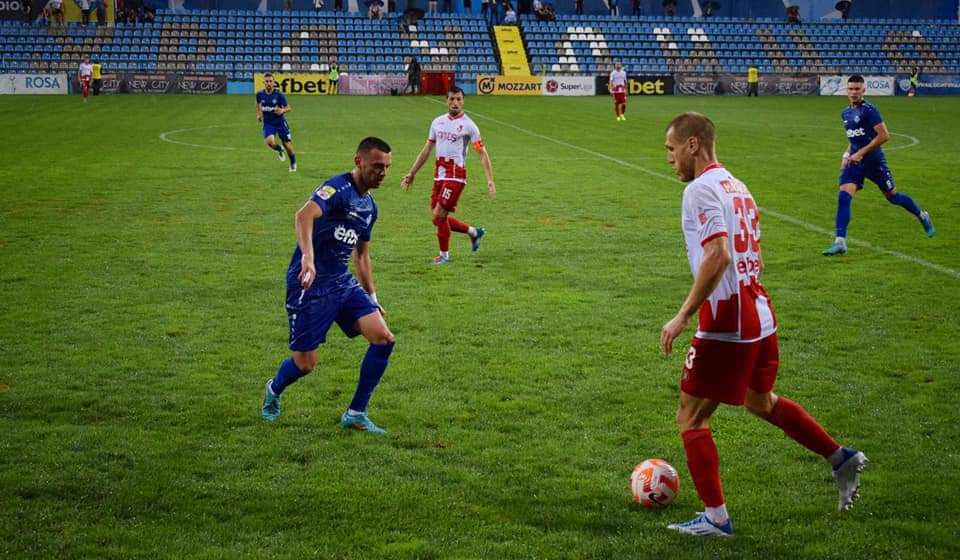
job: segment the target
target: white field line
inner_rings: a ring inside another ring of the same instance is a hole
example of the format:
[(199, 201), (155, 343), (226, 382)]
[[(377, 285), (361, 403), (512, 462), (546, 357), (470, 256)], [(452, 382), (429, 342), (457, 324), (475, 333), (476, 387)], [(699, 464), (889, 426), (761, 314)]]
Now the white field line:
[[(607, 160), (622, 166), (674, 183), (678, 182), (677, 177), (644, 168), (633, 163), (532, 131), (498, 119), (471, 111), (469, 115), (493, 122), (501, 126), (507, 127), (537, 138), (594, 156), (599, 159)], [(955, 278), (960, 279), (960, 271), (953, 269), (904, 253), (888, 249), (854, 238), (847, 238), (848, 243), (869, 249), (919, 265)], [(791, 216), (761, 206), (762, 212), (780, 220), (793, 224), (813, 232), (832, 237), (834, 232)], [(897, 134), (911, 139), (913, 143), (898, 148), (902, 149), (917, 145), (921, 142), (915, 137), (903, 134)], [(431, 101), (443, 104), (438, 100), (428, 99)]]

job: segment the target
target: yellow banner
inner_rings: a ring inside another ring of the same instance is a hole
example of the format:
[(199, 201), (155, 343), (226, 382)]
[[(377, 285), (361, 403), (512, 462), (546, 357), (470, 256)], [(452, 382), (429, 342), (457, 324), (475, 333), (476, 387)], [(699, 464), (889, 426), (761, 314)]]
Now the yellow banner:
[[(282, 93), (286, 95), (329, 95), (330, 91), (328, 75), (325, 73), (285, 73), (287, 74), (274, 73), (273, 76), (277, 88)], [(264, 74), (254, 74), (255, 92), (264, 89)]]
[(503, 74), (509, 76), (530, 76), (529, 66), (522, 38), (518, 26), (494, 26), (496, 40), (503, 68)]
[(507, 95), (530, 96), (538, 96), (542, 95), (542, 78), (538, 76), (484, 76), (482, 75), (477, 77), (477, 91), (478, 95)]

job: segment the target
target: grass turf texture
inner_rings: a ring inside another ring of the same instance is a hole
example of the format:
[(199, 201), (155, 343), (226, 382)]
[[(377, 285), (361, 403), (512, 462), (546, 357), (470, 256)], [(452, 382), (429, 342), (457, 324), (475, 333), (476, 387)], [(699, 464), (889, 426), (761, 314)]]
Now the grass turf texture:
[[(1, 97), (0, 115), (18, 138), (0, 157), (0, 556), (20, 558), (443, 558), (848, 557), (958, 557), (960, 485), (958, 278), (873, 249), (852, 246), (847, 257), (828, 259), (818, 254), (833, 238), (768, 215), (762, 217), (765, 277), (779, 316), (782, 363), (777, 391), (804, 404), (840, 441), (862, 448), (872, 460), (857, 509), (838, 515), (835, 486), (823, 461), (739, 409), (722, 408), (713, 422), (728, 502), (738, 533), (730, 542), (701, 542), (663, 529), (700, 508), (673, 420), (687, 332), (672, 358), (657, 355), (658, 332), (684, 299), (691, 281), (679, 229), (681, 184), (475, 116), (494, 161), (499, 195), (488, 201), (477, 156), (470, 154), (471, 183), (457, 216), (489, 229), (480, 252), (471, 255), (465, 236), (454, 236), (451, 266), (429, 266), (437, 247), (428, 209), (430, 165), (421, 172), (411, 194), (397, 188), (443, 105), (425, 98), (292, 98), (291, 124), (301, 170), (292, 175), (262, 143), (250, 97), (102, 96), (83, 106), (77, 97)], [(608, 98), (582, 99), (467, 98), (467, 110), (667, 175), (662, 128), (678, 111), (702, 110), (719, 125), (719, 157), (752, 191), (761, 206), (832, 231), (839, 158), (845, 144), (839, 117), (844, 98), (633, 98), (626, 123), (615, 123)], [(286, 391), (281, 421), (269, 426), (257, 414), (263, 384), (287, 353), (282, 279), (294, 245), (293, 214), (322, 179), (350, 168), (354, 146), (364, 135), (380, 135), (394, 147), (394, 168), (376, 196), (381, 210), (371, 246), (378, 292), (399, 343), (371, 406), (371, 417), (391, 432), (380, 439), (334, 426), (352, 393), (365, 344), (332, 331), (315, 372)], [(887, 153), (899, 187), (932, 212), (939, 234), (929, 241), (916, 221), (869, 186), (854, 200), (851, 236), (955, 270), (960, 269), (955, 188), (960, 99), (881, 99), (875, 100), (893, 132), (915, 136), (921, 144)], [(663, 457), (681, 471), (680, 497), (663, 513), (634, 508), (627, 487), (632, 466), (648, 457)], [(895, 135), (889, 146), (907, 146), (911, 139)]]

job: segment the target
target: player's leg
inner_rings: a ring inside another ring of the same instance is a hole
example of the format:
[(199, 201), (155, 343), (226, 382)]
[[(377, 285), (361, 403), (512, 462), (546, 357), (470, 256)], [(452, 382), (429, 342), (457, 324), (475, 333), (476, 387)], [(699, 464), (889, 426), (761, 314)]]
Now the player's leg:
[(474, 227), (458, 219), (449, 213), (447, 218), (451, 231), (468, 235), (471, 240), (471, 248), (473, 252), (479, 251), (480, 241), (485, 234), (485, 230), (481, 227)]
[(847, 251), (846, 236), (852, 213), (852, 199), (863, 184), (863, 175), (858, 166), (849, 165), (843, 168), (840, 180), (841, 184), (839, 188), (837, 208), (835, 221), (836, 235), (834, 242), (821, 253), (825, 256), (844, 255)]
[(621, 101), (620, 106), (620, 110), (621, 120), (626, 120), (626, 115), (625, 115), (627, 107), (627, 104), (625, 98)]
[(749, 381), (749, 374), (756, 358), (756, 350), (752, 345), (705, 340), (694, 338), (684, 363), (680, 385), (681, 393), (677, 422), (683, 441), (689, 469), (697, 491), (706, 508), (704, 513), (685, 523), (671, 524), (669, 528), (685, 533), (702, 536), (729, 536), (733, 531), (726, 508), (720, 477), (719, 457), (708, 421), (720, 403), (742, 405)]
[(438, 203), (433, 206), (432, 215), (432, 221), (437, 229), (437, 236), (439, 248), (439, 255), (433, 259), (433, 263), (438, 265), (447, 264), (449, 261), (449, 243), (451, 232), (448, 216), (448, 211)]
[(720, 465), (719, 456), (709, 424), (709, 419), (719, 405), (719, 401), (695, 396), (681, 391), (680, 402), (677, 414), (677, 422), (683, 442), (689, 470), (698, 494), (705, 507), (705, 512), (684, 523), (671, 524), (667, 527), (687, 534), (702, 536), (727, 536), (734, 532), (726, 509), (724, 495), (720, 478)]
[(346, 300), (337, 321), (344, 333), (351, 338), (361, 334), (370, 343), (361, 365), (356, 389), (348, 409), (341, 417), (341, 427), (376, 433), (385, 432), (370, 420), (366, 412), (369, 401), (385, 372), (395, 343), (395, 337), (387, 326), (383, 315), (378, 305), (357, 285)]
[(285, 130), (281, 132), (280, 136), (284, 147), (289, 157), (289, 168), (291, 172), (295, 172), (297, 169), (296, 156), (291, 139), (291, 134), (288, 127), (285, 124), (284, 128)]
[(307, 293), (297, 285), (287, 289), (286, 304), (289, 327), (289, 347), (292, 355), (281, 363), (274, 377), (267, 380), (260, 414), (266, 421), (274, 421), (280, 416), (280, 401), (281, 395), (287, 387), (309, 373), (317, 366), (317, 349), (325, 340), (327, 332), (336, 318), (339, 308), (339, 302), (329, 302), (329, 298), (305, 299)]
[(935, 229), (930, 218), (929, 213), (921, 209), (910, 196), (905, 193), (898, 192), (891, 172), (888, 166), (882, 165), (871, 171), (868, 176), (880, 189), (886, 198), (888, 202), (901, 207), (912, 214), (919, 220), (929, 238), (935, 234)]
[(264, 135), (264, 139), (266, 144), (269, 148), (277, 153), (280, 161), (285, 161), (286, 157), (283, 149), (279, 143), (275, 139), (276, 135), (272, 129), (268, 129), (265, 127)]

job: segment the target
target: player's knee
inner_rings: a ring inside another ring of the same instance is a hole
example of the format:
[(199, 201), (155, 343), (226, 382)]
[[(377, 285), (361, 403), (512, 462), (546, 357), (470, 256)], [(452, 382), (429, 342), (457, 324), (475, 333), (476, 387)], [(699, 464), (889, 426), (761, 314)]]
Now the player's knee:
[(388, 330), (383, 330), (372, 335), (370, 339), (370, 343), (376, 345), (380, 346), (391, 345), (395, 343), (395, 338), (393, 334)]
[(775, 405), (777, 397), (771, 392), (760, 394), (750, 392), (744, 402), (744, 406), (750, 413), (762, 418), (768, 418), (772, 412)]
[(682, 407), (678, 409), (676, 420), (678, 428), (681, 433), (685, 431), (705, 428), (709, 426), (709, 421), (710, 415), (703, 410), (693, 409), (688, 409)]
[(300, 370), (303, 375), (309, 374), (316, 367), (317, 359), (316, 352), (312, 352), (310, 353), (298, 353), (294, 354), (293, 359), (295, 364)]
[(439, 227), (442, 223), (446, 221), (446, 216), (440, 216), (435, 213), (433, 217), (432, 222), (434, 225)]

